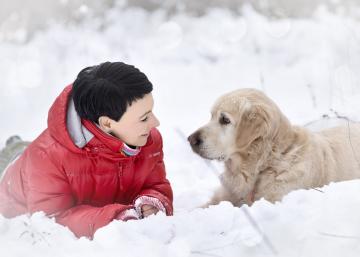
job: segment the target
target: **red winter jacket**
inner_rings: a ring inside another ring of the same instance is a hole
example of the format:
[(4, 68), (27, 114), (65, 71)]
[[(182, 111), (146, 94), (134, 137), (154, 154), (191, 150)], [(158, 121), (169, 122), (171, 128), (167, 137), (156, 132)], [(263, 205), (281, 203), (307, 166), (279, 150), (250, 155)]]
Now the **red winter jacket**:
[(123, 143), (119, 140), (103, 132), (90, 122), (82, 123), (74, 108), (73, 102), (70, 96), (72, 86), (67, 86), (55, 101), (49, 112), (48, 119), (48, 128), (34, 141), (30, 145), (16, 161), (8, 167), (0, 183), (0, 212), (6, 217), (13, 217), (21, 214), (43, 211), (49, 215), (55, 217), (57, 222), (70, 228), (78, 237), (83, 236), (92, 237), (95, 231), (99, 228), (106, 225), (126, 210), (134, 207), (135, 200), (141, 196), (148, 196), (158, 199), (166, 210), (166, 215), (172, 215), (172, 190), (166, 177), (163, 159), (161, 134), (156, 129), (152, 129), (147, 143), (136, 156), (126, 157), (120, 153)]

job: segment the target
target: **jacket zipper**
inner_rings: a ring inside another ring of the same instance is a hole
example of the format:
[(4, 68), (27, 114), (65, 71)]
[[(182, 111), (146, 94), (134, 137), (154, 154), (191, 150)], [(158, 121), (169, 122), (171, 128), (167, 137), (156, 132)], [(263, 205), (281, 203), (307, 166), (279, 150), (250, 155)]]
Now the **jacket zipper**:
[(123, 191), (123, 168), (121, 164), (119, 164), (119, 171), (118, 176), (119, 174), (120, 191)]
[(94, 233), (94, 225), (95, 224), (91, 223), (89, 224), (90, 236), (91, 237), (89, 237), (91, 241), (93, 239)]

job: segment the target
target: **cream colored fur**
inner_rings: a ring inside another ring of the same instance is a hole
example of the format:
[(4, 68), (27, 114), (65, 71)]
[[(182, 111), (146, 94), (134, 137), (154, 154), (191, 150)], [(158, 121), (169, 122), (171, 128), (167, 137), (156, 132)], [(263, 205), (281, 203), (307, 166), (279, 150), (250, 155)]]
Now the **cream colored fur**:
[(323, 186), (333, 181), (339, 181), (360, 178), (360, 124), (347, 124), (347, 126), (333, 128), (314, 133), (302, 127), (291, 125), (273, 101), (260, 91), (253, 89), (241, 89), (219, 97), (212, 110), (212, 117), (209, 123), (202, 127), (189, 137), (193, 150), (201, 156), (208, 159), (217, 159), (225, 162), (225, 170), (221, 176), (221, 186), (207, 205), (213, 205), (225, 200), (232, 202), (236, 206), (250, 204), (259, 199), (264, 198), (272, 202), (281, 200), (283, 196), (293, 190), (314, 188)]

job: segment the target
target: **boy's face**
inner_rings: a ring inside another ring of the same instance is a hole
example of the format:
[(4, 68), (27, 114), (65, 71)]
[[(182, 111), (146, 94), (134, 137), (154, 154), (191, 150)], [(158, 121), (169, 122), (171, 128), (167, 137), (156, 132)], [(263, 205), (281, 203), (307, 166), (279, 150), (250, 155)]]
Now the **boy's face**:
[(151, 93), (144, 95), (143, 98), (133, 102), (127, 109), (119, 121), (116, 121), (109, 118), (107, 126), (105, 126), (105, 130), (100, 118), (100, 126), (105, 132), (110, 133), (122, 140), (126, 144), (134, 146), (144, 146), (146, 143), (151, 129), (160, 125), (158, 120), (152, 111), (154, 105), (154, 101)]

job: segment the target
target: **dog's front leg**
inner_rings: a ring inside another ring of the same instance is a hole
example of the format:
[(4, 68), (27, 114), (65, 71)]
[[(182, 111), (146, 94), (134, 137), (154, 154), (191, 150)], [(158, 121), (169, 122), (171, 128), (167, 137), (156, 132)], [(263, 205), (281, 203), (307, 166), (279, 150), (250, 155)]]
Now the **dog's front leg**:
[(229, 172), (224, 173), (221, 177), (222, 188), (226, 188), (226, 192), (230, 192), (228, 197), (230, 202), (232, 202), (234, 206), (240, 207), (242, 204), (246, 204), (251, 205), (252, 203), (252, 199), (251, 195), (253, 194), (256, 178), (254, 173), (246, 173), (243, 171), (235, 174), (233, 173), (229, 174)]
[(229, 201), (233, 203), (234, 205), (233, 201), (231, 192), (230, 192), (225, 188), (222, 186), (220, 186), (215, 192), (210, 201), (209, 201), (205, 204), (200, 207), (202, 208), (206, 208), (212, 205), (216, 205), (220, 203), (222, 201)]
[(239, 207), (243, 204), (247, 204), (249, 205), (253, 203), (248, 196), (252, 193), (253, 187), (254, 189), (255, 180), (253, 176), (248, 176), (244, 174), (240, 173), (236, 174), (226, 172), (220, 176), (221, 183), (221, 187), (217, 189), (210, 201), (201, 207), (207, 207), (211, 205), (215, 205), (220, 203), (222, 201), (227, 201), (231, 202), (235, 206)]

